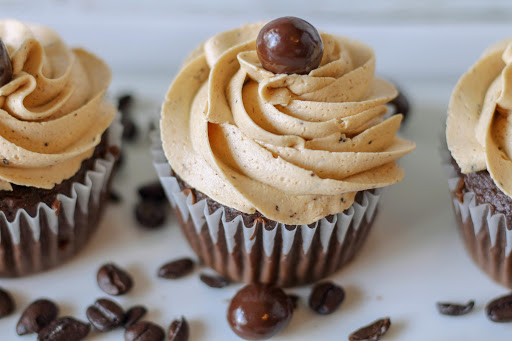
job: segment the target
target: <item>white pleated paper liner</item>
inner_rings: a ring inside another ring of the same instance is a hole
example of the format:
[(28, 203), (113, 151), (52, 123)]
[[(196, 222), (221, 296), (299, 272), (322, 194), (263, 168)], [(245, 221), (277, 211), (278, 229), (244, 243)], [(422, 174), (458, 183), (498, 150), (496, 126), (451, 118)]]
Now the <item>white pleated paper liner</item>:
[(512, 234), (510, 222), (508, 222), (504, 214), (500, 213), (492, 213), (492, 209), (490, 204), (477, 204), (474, 192), (468, 191), (462, 196), (462, 203), (456, 195), (457, 189), (460, 181), (463, 181), (452, 162), (452, 158), (450, 153), (445, 147), (441, 151), (442, 162), (447, 175), (449, 188), (452, 195), (452, 202), (459, 231), (463, 238), (466, 248), (477, 265), (497, 282), (507, 287), (512, 289)]
[(245, 226), (242, 217), (238, 216), (231, 221), (227, 221), (224, 205), (211, 214), (206, 199), (196, 202), (190, 191), (182, 191), (176, 178), (172, 175), (170, 166), (165, 157), (158, 132), (152, 135), (153, 146), (152, 150), (155, 167), (167, 195), (177, 214), (181, 227), (191, 246), (206, 265), (236, 281), (249, 283), (254, 282), (270, 283), (285, 287), (300, 285), (316, 281), (334, 272), (351, 259), (361, 247), (368, 234), (376, 212), (381, 190), (363, 192), (358, 201), (344, 212), (335, 215), (330, 219), (321, 219), (311, 227), (307, 225), (297, 225), (292, 228), (280, 223), (274, 228), (264, 227), (262, 223), (257, 223), (253, 226)]
[(107, 131), (107, 150), (104, 158), (96, 159), (92, 170), (87, 171), (83, 182), (74, 182), (71, 186), (70, 195), (58, 194), (56, 198), (59, 202), (58, 207), (53, 208), (42, 202), (38, 204), (36, 214), (32, 217), (25, 209), (18, 209), (14, 219), (10, 222), (4, 213), (0, 211), (0, 277), (18, 277), (45, 270), (58, 265), (68, 259), (83, 247), (97, 226), (109, 194), (111, 176), (118, 156), (110, 147), (121, 147), (122, 129), (119, 113)]

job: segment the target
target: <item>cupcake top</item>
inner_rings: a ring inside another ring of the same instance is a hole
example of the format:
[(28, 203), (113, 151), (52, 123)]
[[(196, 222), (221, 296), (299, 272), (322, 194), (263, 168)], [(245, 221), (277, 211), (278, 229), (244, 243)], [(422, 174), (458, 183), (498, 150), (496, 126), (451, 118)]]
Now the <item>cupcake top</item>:
[(484, 52), (482, 56), (458, 82), (452, 94), (448, 112), (446, 135), (449, 150), (464, 174), (485, 170), (489, 172), (497, 187), (512, 198), (512, 121), (508, 118), (512, 110), (512, 37), (492, 46)]
[(361, 43), (341, 37), (321, 33), (324, 51), (319, 67), (306, 74), (275, 74), (262, 67), (256, 49), (256, 38), (263, 24), (252, 24), (214, 36), (192, 53), (171, 85), (162, 108), (161, 131), (164, 151), (173, 170), (190, 185), (222, 204), (247, 213), (258, 211), (268, 218), (285, 224), (310, 224), (330, 214), (339, 213), (351, 206), (358, 191), (386, 186), (398, 182), (403, 176), (403, 170), (396, 165), (395, 160), (414, 149), (415, 144), (395, 136), (403, 116), (397, 115), (384, 119), (387, 109), (386, 104), (397, 95), (397, 90), (390, 83), (374, 77), (375, 59), (372, 49)]
[(0, 162), (0, 190), (12, 190), (12, 184), (50, 189), (64, 180), (73, 176), (79, 169), (83, 160), (89, 158), (100, 141), (102, 135), (114, 118), (117, 109), (103, 100), (111, 78), (111, 71), (104, 62), (83, 49), (69, 49), (55, 32), (43, 26), (28, 24), (13, 20), (0, 20), (0, 38), (5, 45), (12, 67), (12, 76), (0, 85)]

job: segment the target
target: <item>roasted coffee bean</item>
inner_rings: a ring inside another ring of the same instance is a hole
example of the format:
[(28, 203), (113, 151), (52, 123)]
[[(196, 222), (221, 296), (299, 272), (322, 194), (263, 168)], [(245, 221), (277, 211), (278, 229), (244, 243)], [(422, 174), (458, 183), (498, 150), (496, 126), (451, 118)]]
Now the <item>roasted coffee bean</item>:
[(120, 195), (116, 192), (112, 190), (110, 193), (109, 200), (114, 203), (120, 203), (122, 200)]
[(53, 321), (39, 332), (38, 337), (38, 341), (79, 341), (84, 339), (89, 334), (90, 330), (90, 325), (77, 320), (71, 317), (63, 317)]
[(299, 296), (293, 294), (289, 294), (288, 297), (292, 306), (294, 310), (297, 309), (298, 306)]
[(457, 316), (464, 315), (468, 313), (473, 309), (475, 302), (472, 300), (465, 305), (455, 304), (456, 303), (438, 302), (436, 305), (439, 312), (440, 313), (444, 315), (455, 316)]
[(125, 318), (125, 314), (123, 309), (116, 303), (110, 300), (106, 299), (99, 299), (91, 306), (89, 306), (86, 312), (87, 317), (93, 327), (102, 332), (106, 332), (114, 329), (124, 324)]
[(512, 295), (508, 295), (506, 296), (500, 297), (490, 302), (486, 307), (486, 312), (487, 316), (491, 321), (498, 322), (512, 322)]
[(10, 82), (12, 78), (13, 72), (12, 63), (10, 58), (6, 47), (1, 39), (0, 40), (0, 87)]
[(7, 316), (12, 313), (15, 309), (15, 304), (13, 299), (11, 295), (6, 291), (0, 288), (0, 318)]
[(126, 116), (122, 116), (124, 117), (121, 119), (121, 123), (123, 126), (123, 134), (122, 136), (123, 140), (128, 141), (134, 141), (136, 138), (138, 134), (138, 129), (134, 121)]
[(163, 226), (166, 220), (167, 216), (167, 211), (165, 206), (159, 203), (151, 201), (140, 201), (135, 208), (135, 216), (138, 223), (144, 227), (151, 228), (157, 228)]
[(45, 299), (39, 299), (30, 304), (23, 312), (17, 324), (16, 329), (18, 335), (24, 335), (30, 333), (38, 333), (45, 327), (57, 318), (59, 310), (58, 306), (52, 301)]
[(164, 340), (165, 334), (164, 330), (159, 326), (150, 322), (143, 321), (135, 324), (131, 326), (126, 329), (124, 335), (125, 341), (159, 341)]
[(408, 116), (408, 114), (410, 110), (410, 105), (408, 100), (406, 96), (400, 91), (397, 97), (390, 101), (389, 105), (395, 108), (393, 114), (402, 114), (403, 116), (403, 121), (405, 121)]
[(315, 285), (309, 298), (309, 306), (316, 312), (320, 314), (325, 315), (333, 313), (341, 304), (344, 301), (345, 295), (343, 288), (331, 282), (324, 282), (319, 284)]
[(227, 286), (231, 283), (230, 279), (227, 278), (222, 276), (214, 276), (205, 274), (201, 274), (200, 276), (200, 280), (204, 283), (210, 287), (215, 288), (223, 288)]
[(309, 23), (301, 19), (294, 17), (283, 17), (274, 20), (266, 24), (260, 31), (257, 38), (257, 53), (261, 63), (264, 68), (274, 73), (299, 74), (306, 74), (319, 66), (323, 55), (324, 46), (320, 35), (316, 29)]
[(148, 200), (158, 202), (163, 202), (167, 199), (166, 198), (165, 192), (159, 180), (143, 185), (138, 188), (138, 192), (141, 199), (146, 200)]
[(132, 279), (129, 274), (115, 265), (111, 263), (103, 265), (98, 271), (97, 276), (97, 282), (99, 287), (107, 294), (116, 296), (124, 294), (129, 291), (133, 287), (133, 283)]
[(194, 268), (194, 262), (189, 258), (183, 258), (165, 264), (160, 267), (158, 271), (158, 277), (169, 279), (177, 279), (185, 276), (192, 272)]
[(147, 309), (143, 306), (138, 305), (140, 306), (135, 306), (131, 308), (126, 312), (125, 317), (124, 327), (126, 328), (131, 326), (138, 322), (147, 312)]
[(117, 106), (119, 111), (124, 114), (129, 114), (132, 108), (133, 104), (133, 96), (130, 94), (124, 94), (118, 97), (118, 106)]
[(389, 329), (391, 325), (390, 318), (385, 318), (376, 321), (368, 325), (361, 328), (349, 335), (349, 341), (378, 341)]
[(232, 330), (239, 336), (248, 340), (267, 340), (285, 329), (292, 317), (293, 312), (293, 308), (289, 299), (282, 289), (272, 286), (264, 284), (250, 284), (241, 289), (232, 299), (228, 309), (227, 319)]
[(187, 341), (189, 338), (189, 327), (187, 322), (185, 318), (181, 316), (181, 319), (174, 320), (170, 325), (169, 330), (169, 341)]

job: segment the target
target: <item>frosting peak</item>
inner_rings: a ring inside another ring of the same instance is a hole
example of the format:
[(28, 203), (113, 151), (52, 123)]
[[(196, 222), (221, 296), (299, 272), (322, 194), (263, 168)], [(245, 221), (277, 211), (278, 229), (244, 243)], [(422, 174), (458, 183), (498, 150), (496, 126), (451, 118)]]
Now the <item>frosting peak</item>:
[(0, 160), (0, 189), (11, 189), (11, 183), (42, 188), (50, 188), (75, 174), (83, 160), (91, 156), (96, 145), (100, 142), (102, 134), (111, 123), (115, 115), (115, 108), (102, 100), (112, 77), (110, 71), (103, 61), (82, 49), (69, 49), (54, 31), (43, 26), (27, 24), (13, 20), (2, 20), (0, 24), (0, 37), (6, 46), (12, 61), (13, 69), (13, 76), (11, 81), (0, 88)]
[(503, 192), (512, 197), (512, 146), (512, 122), (509, 117), (512, 112), (512, 39), (507, 39), (489, 48), (483, 55), (459, 81), (454, 90), (449, 107), (446, 131), (448, 146), (454, 158), (464, 174), (484, 170), (488, 170), (495, 183)]
[(173, 170), (192, 186), (223, 204), (247, 213), (258, 211), (270, 219), (289, 224), (310, 224), (328, 215), (341, 212), (352, 205), (356, 192), (384, 186), (400, 181), (404, 173), (393, 161), (414, 149), (414, 144), (395, 136), (402, 118), (398, 115), (385, 119), (386, 104), (398, 94), (390, 83), (374, 77), (375, 58), (372, 50), (364, 44), (344, 38), (323, 34), (324, 54), (320, 66), (306, 75), (275, 74), (264, 69), (259, 62), (256, 51), (256, 36), (263, 25), (257, 24), (219, 34), (206, 42), (181, 70), (171, 86), (163, 106), (161, 126), (164, 150)]

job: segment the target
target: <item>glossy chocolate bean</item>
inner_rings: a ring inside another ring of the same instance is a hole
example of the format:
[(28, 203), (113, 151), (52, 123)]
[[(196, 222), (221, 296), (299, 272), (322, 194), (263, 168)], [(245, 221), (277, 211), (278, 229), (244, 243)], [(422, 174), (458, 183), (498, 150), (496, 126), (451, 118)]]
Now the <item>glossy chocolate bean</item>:
[(309, 23), (301, 19), (294, 17), (283, 17), (274, 20), (266, 24), (260, 31), (257, 38), (257, 53), (261, 63), (264, 68), (276, 74), (307, 74), (312, 70), (317, 68), (320, 64), (323, 54), (323, 43), (320, 35), (316, 29)]
[(125, 320), (125, 314), (123, 309), (116, 303), (110, 300), (106, 299), (98, 299), (93, 305), (88, 307), (86, 314), (89, 321), (95, 329), (101, 332), (107, 332), (116, 328), (122, 326)]
[(503, 296), (496, 299), (490, 302), (486, 307), (486, 312), (487, 316), (491, 321), (503, 323), (512, 322), (512, 295), (506, 295), (508, 296)]
[(136, 306), (132, 307), (126, 312), (125, 317), (124, 327), (126, 328), (131, 326), (138, 322), (147, 312), (147, 309), (143, 306), (138, 305), (140, 306)]
[(475, 302), (472, 300), (467, 303), (468, 304), (463, 305), (454, 303), (444, 302), (437, 302), (436, 306), (440, 314), (451, 316), (457, 316), (464, 315), (468, 313), (473, 309)]
[(316, 312), (320, 314), (325, 315), (330, 314), (337, 310), (340, 305), (344, 301), (345, 295), (343, 288), (331, 282), (322, 282), (324, 283), (317, 284), (312, 290), (309, 300), (309, 306)]
[(143, 321), (135, 324), (131, 326), (126, 329), (124, 335), (125, 341), (160, 341), (164, 340), (165, 334), (164, 330), (159, 326), (150, 322)]
[(262, 284), (250, 284), (241, 289), (232, 300), (229, 306), (227, 316), (228, 322), (234, 332), (239, 336), (248, 340), (265, 340), (279, 333), (287, 326), (291, 319), (293, 312), (293, 308), (289, 298), (282, 289), (268, 285)]
[(165, 264), (160, 267), (158, 271), (158, 277), (169, 279), (177, 279), (185, 276), (189, 274), (193, 271), (194, 267), (194, 262), (189, 258), (183, 258)]
[(13, 72), (12, 63), (10, 58), (6, 47), (1, 39), (0, 40), (0, 87), (10, 82), (12, 78), (13, 74)]
[(57, 319), (41, 330), (38, 335), (38, 341), (78, 341), (82, 340), (86, 338), (90, 331), (90, 325), (77, 320), (71, 317), (64, 317)]
[(124, 294), (130, 290), (133, 285), (133, 281), (130, 275), (126, 272), (115, 265), (111, 263), (103, 265), (98, 271), (97, 276), (97, 282), (99, 287), (107, 294), (115, 296)]
[(168, 340), (171, 341), (188, 341), (189, 337), (189, 327), (188, 323), (184, 317), (181, 317), (181, 319), (177, 319), (172, 322), (169, 327), (169, 336)]
[(385, 319), (380, 319), (372, 323), (357, 330), (349, 335), (349, 341), (376, 341), (380, 340), (383, 335), (388, 331), (391, 325), (390, 318), (383, 318)]
[(59, 310), (58, 306), (52, 301), (45, 299), (40, 299), (31, 303), (23, 312), (16, 326), (16, 331), (18, 335), (23, 335), (31, 333), (38, 333), (58, 317)]
[(214, 275), (200, 274), (200, 279), (202, 282), (210, 287), (215, 288), (223, 288), (227, 286), (231, 283), (230, 279), (227, 278), (222, 276)]
[(15, 304), (13, 299), (11, 295), (6, 291), (0, 288), (0, 318), (2, 318), (9, 315), (13, 312), (15, 308)]

